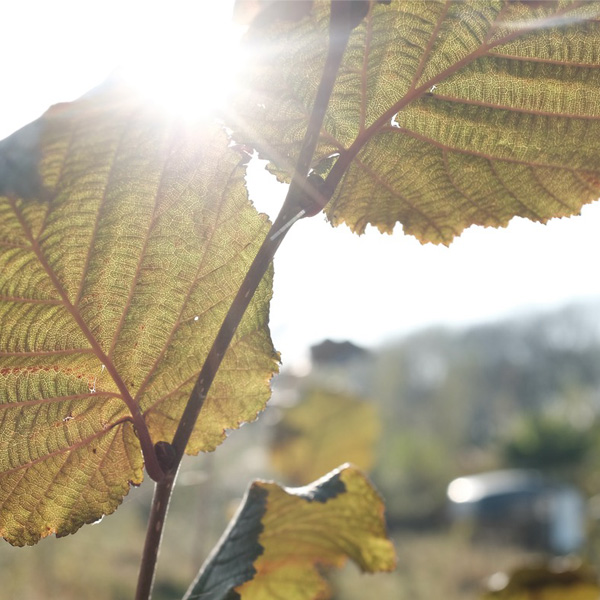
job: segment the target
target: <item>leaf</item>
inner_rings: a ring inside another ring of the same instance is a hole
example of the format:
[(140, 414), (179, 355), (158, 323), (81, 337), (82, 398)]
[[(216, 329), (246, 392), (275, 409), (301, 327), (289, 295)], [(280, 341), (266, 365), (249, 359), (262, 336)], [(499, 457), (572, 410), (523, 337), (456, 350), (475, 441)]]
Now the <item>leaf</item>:
[(252, 579), (256, 573), (253, 563), (263, 552), (263, 548), (259, 542), (259, 536), (265, 530), (262, 522), (267, 506), (268, 490), (258, 482), (254, 482), (248, 489), (239, 508), (219, 542), (205, 562), (185, 598), (191, 600), (196, 598), (204, 600), (222, 600), (240, 598), (233, 589)]
[(317, 478), (320, 473), (327, 472), (344, 461), (352, 463), (365, 471), (370, 469), (374, 461), (374, 449), (380, 433), (380, 423), (374, 406), (366, 401), (347, 395), (319, 390), (312, 390), (299, 404), (284, 410), (283, 417), (277, 424), (275, 430), (275, 438), (271, 446), (271, 460), (276, 469), (285, 475), (286, 479), (297, 484), (305, 484)]
[[(596, 102), (600, 81), (600, 2), (559, 1), (543, 2), (418, 1), (398, 0), (388, 5), (374, 3), (364, 23), (352, 34), (324, 123), (314, 167), (329, 156), (338, 158), (328, 184), (337, 187), (325, 213), (334, 225), (344, 222), (355, 232), (362, 233), (369, 223), (389, 233), (397, 222), (421, 241), (448, 244), (469, 225), (504, 226), (516, 215), (543, 222), (553, 217), (577, 214), (583, 204), (600, 197), (600, 103)], [(290, 173), (307, 123), (324, 62), (327, 45), (328, 2), (315, 2), (311, 14), (298, 23), (278, 23), (249, 34), (258, 58), (247, 70), (248, 92), (240, 98), (238, 136)]]
[(308, 486), (300, 488), (283, 488), (274, 483), (256, 481), (251, 485), (237, 514), (215, 550), (203, 566), (198, 577), (186, 595), (184, 600), (219, 600), (239, 598), (246, 600), (267, 600), (283, 598), (290, 600), (309, 600), (329, 597), (327, 583), (319, 576), (318, 566), (342, 566), (349, 557), (365, 572), (390, 571), (395, 567), (395, 556), (392, 544), (386, 539), (381, 500), (366, 477), (356, 468), (346, 465)]
[[(131, 485), (141, 483), (143, 465), (139, 437), (147, 425), (152, 442), (171, 440), (180, 415), (221, 322), (269, 225), (247, 200), (242, 162), (219, 125), (208, 121), (194, 127), (170, 119), (115, 82), (104, 86), (73, 103), (51, 108), (37, 123), (41, 193), (35, 198), (22, 198), (10, 179), (0, 200), (0, 534), (14, 545), (30, 544), (51, 533), (63, 536), (115, 510)], [(261, 285), (226, 356), (186, 451), (212, 450), (223, 440), (225, 430), (255, 418), (270, 395), (268, 382), (278, 363), (267, 329), (271, 281), (270, 273)]]

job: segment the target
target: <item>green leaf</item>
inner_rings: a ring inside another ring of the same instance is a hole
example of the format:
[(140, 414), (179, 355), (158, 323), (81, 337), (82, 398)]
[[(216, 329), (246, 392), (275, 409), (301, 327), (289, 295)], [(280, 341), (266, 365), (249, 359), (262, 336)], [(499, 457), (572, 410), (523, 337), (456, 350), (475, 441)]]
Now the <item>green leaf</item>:
[[(139, 437), (147, 426), (152, 443), (171, 440), (180, 415), (221, 322), (267, 230), (268, 223), (247, 201), (242, 158), (230, 148), (227, 136), (217, 124), (209, 121), (193, 126), (172, 120), (115, 83), (98, 89), (74, 103), (52, 107), (28, 134), (38, 131), (40, 185), (26, 188), (40, 191), (34, 198), (20, 197), (18, 187), (5, 179), (0, 205), (0, 534), (13, 544), (31, 544), (50, 533), (65, 535), (115, 510), (130, 487), (143, 479)], [(278, 366), (267, 328), (271, 273), (261, 285), (229, 349), (186, 451), (193, 453), (214, 449), (224, 438), (225, 430), (254, 419), (269, 397), (269, 379)], [(12, 138), (8, 149), (19, 147)]]
[(365, 476), (356, 468), (346, 465), (308, 486), (300, 488), (283, 488), (274, 483), (256, 481), (251, 485), (241, 506), (218, 546), (208, 559), (186, 595), (185, 600), (203, 599), (218, 600), (240, 598), (244, 600), (275, 600), (279, 598), (290, 600), (307, 600), (328, 598), (328, 586), (319, 574), (318, 566), (342, 566), (349, 557), (365, 572), (390, 571), (395, 567), (395, 554), (391, 542), (386, 538), (381, 499)]
[(334, 393), (321, 390), (312, 390), (299, 404), (284, 410), (283, 416), (275, 428), (275, 438), (271, 446), (271, 460), (276, 469), (285, 476), (288, 481), (301, 485), (309, 482), (343, 462), (349, 462), (366, 471), (370, 469), (374, 461), (374, 448), (380, 434), (380, 422), (374, 405), (358, 398), (339, 393)]
[[(359, 234), (370, 224), (390, 233), (397, 222), (422, 242), (448, 243), (470, 225), (505, 226), (512, 217), (520, 216), (539, 221), (578, 213), (582, 205), (600, 197), (600, 103), (596, 102), (600, 81), (600, 2), (570, 0), (546, 2), (414, 1), (398, 0), (388, 5), (374, 3), (367, 18), (351, 37), (326, 116), (314, 164), (333, 154), (338, 160), (330, 175), (331, 187), (340, 182), (325, 212), (334, 225), (344, 222)], [(283, 22), (254, 28), (249, 40), (265, 50), (248, 70), (248, 93), (239, 100), (243, 126), (238, 134), (285, 170), (292, 166), (310, 113), (327, 48), (328, 2), (316, 2), (311, 14), (297, 23)]]

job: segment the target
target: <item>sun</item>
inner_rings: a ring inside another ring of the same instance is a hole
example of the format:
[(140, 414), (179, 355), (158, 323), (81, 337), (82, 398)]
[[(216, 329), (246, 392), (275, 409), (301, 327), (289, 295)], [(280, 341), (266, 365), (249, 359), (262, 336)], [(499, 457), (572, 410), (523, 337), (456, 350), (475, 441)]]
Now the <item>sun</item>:
[(236, 74), (240, 61), (238, 50), (242, 29), (231, 21), (231, 2), (206, 0), (180, 1), (152, 4), (141, 12), (121, 69), (125, 78), (145, 96), (171, 113), (187, 119), (202, 118), (212, 113), (224, 110), (233, 91)]

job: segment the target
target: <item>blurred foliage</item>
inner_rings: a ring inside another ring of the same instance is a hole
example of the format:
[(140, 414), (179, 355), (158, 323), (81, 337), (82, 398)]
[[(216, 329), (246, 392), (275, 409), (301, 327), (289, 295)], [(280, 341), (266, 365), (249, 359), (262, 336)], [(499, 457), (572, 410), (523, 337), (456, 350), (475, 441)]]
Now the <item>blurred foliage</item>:
[(274, 466), (287, 481), (300, 486), (318, 478), (344, 462), (349, 462), (366, 471), (372, 467), (375, 457), (375, 448), (381, 428), (376, 408), (373, 404), (351, 395), (329, 392), (315, 389), (309, 392), (297, 405), (284, 409), (282, 417), (275, 427), (273, 440), (271, 446), (271, 458)]
[[(596, 572), (588, 566), (580, 564), (565, 564), (561, 562), (536, 566), (524, 567), (513, 572), (501, 589), (492, 591), (484, 595), (484, 600), (597, 600), (600, 595), (600, 589)], [(492, 578), (492, 582), (504, 579), (504, 574), (497, 574)]]
[(399, 527), (421, 528), (439, 524), (446, 500), (445, 496), (448, 480), (457, 472), (455, 457), (447, 452), (443, 439), (423, 435), (419, 432), (413, 432), (402, 429), (396, 432), (387, 432), (392, 437), (379, 442), (386, 450), (380, 454), (373, 476), (375, 481), (384, 494), (390, 527)]
[(513, 436), (509, 438), (502, 448), (503, 457), (508, 466), (519, 468), (533, 468), (555, 472), (571, 471), (582, 463), (586, 459), (592, 448), (594, 440), (594, 430), (590, 428), (584, 429), (578, 428), (569, 423), (556, 417), (543, 415), (538, 417), (527, 417), (521, 421)]
[[(506, 466), (503, 448), (524, 418), (562, 423), (564, 448), (560, 452), (567, 452), (567, 440), (571, 440), (572, 478), (590, 494), (598, 493), (600, 486), (600, 447), (596, 423), (600, 408), (600, 311), (597, 303), (581, 303), (552, 312), (527, 315), (462, 330), (432, 329), (417, 333), (381, 350), (373, 361), (369, 393), (378, 403), (383, 425), (377, 463), (372, 476), (385, 497), (391, 524), (435, 524), (445, 504), (445, 487), (452, 478)], [(576, 452), (581, 452), (575, 469)], [(577, 431), (580, 439), (573, 440)]]

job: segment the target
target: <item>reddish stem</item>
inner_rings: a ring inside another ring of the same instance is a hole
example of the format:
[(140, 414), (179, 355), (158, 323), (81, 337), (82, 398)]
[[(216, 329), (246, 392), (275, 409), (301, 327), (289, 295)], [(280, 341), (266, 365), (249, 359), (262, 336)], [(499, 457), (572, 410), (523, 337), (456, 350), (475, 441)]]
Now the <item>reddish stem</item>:
[(139, 572), (135, 600), (146, 600), (150, 598), (155, 575), (155, 567), (157, 562), (160, 545), (168, 508), (177, 472), (167, 474), (161, 481), (156, 483), (148, 523), (140, 570)]
[(164, 522), (177, 471), (203, 405), (220, 365), (245, 312), (282, 241), (292, 225), (301, 217), (308, 214), (307, 198), (309, 206), (320, 193), (307, 180), (307, 176), (340, 64), (351, 32), (365, 15), (368, 8), (368, 2), (353, 0), (342, 2), (333, 0), (330, 25), (330, 43), (325, 66), (292, 181), (279, 215), (275, 220), (251, 265), (232, 303), (204, 363), (179, 423), (171, 445), (162, 442), (163, 459), (158, 458), (159, 465), (166, 472), (166, 476), (157, 482), (148, 524), (147, 533), (135, 600), (146, 600), (150, 598)]

